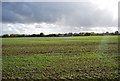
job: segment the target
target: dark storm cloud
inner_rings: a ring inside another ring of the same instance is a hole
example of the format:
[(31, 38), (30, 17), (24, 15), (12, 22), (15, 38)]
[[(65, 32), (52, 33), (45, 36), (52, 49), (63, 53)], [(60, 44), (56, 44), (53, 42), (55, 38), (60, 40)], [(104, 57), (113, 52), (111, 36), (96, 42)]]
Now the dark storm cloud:
[(13, 2), (7, 3), (8, 2), (3, 2), (3, 6), (2, 17), (3, 23), (23, 23), (27, 24), (32, 23), (41, 23), (43, 22), (48, 23), (52, 23), (61, 25), (72, 26), (70, 27), (77, 26), (77, 27), (84, 26), (117, 26), (117, 22), (113, 19), (112, 13), (111, 13), (106, 10), (101, 10), (96, 6), (91, 3), (85, 2), (87, 3), (82, 2), (78, 3), (68, 2), (58, 2), (60, 3), (54, 2), (33, 2), (21, 2), (17, 3)]

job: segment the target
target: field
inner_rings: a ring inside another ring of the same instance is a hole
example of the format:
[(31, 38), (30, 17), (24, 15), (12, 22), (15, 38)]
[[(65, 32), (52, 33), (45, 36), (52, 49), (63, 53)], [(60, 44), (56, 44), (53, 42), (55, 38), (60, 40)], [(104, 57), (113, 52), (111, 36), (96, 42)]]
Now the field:
[(11, 38), (2, 38), (3, 44), (2, 42), (3, 49), (2, 47), (3, 71), (2, 78), (5, 79), (86, 79), (84, 80), (91, 79), (118, 79), (120, 76), (118, 72), (119, 68), (118, 67), (119, 58), (118, 60), (118, 36), (80, 36), (76, 37), (31, 37)]

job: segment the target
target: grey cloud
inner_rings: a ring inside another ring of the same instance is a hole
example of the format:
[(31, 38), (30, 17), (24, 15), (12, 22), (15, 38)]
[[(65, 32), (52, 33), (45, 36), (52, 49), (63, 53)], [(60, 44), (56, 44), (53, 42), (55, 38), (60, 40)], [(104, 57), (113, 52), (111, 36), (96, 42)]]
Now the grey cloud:
[(42, 26), (38, 25), (36, 25), (35, 28), (42, 28)]
[(16, 34), (20, 33), (19, 30), (18, 30), (12, 26), (7, 26), (6, 24), (2, 24), (2, 25), (4, 28), (2, 30), (2, 34), (7, 34), (5, 33), (10, 34), (16, 33)]
[(120, 2), (119, 0), (118, 7), (118, 29), (120, 33)]
[(32, 2), (18, 2), (20, 3), (10, 2), (12, 3), (3, 2), (3, 7), (2, 17), (3, 23), (29, 23), (43, 23), (41, 22), (49, 23), (53, 23), (61, 25), (71, 26), (71, 27), (75, 26), (79, 27), (84, 26), (88, 27), (97, 26), (117, 26), (117, 22), (114, 22), (117, 20), (114, 20), (112, 14), (106, 10), (100, 10), (97, 6), (92, 4), (93, 3), (88, 2), (84, 3), (84, 2), (77, 3), (71, 2), (58, 2), (60, 3), (54, 2)]

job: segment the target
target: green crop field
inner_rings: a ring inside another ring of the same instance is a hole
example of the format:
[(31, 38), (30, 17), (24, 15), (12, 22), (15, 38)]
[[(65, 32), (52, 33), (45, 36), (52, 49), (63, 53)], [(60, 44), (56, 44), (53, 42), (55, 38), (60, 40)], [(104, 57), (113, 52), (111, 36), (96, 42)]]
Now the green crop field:
[(118, 36), (80, 36), (76, 37), (31, 37), (11, 38), (2, 38), (2, 55), (3, 63), (2, 68), (3, 66), (2, 73), (2, 78), (5, 79), (86, 79), (84, 80), (91, 79), (118, 79), (119, 75), (118, 70), (119, 70), (118, 65), (119, 60), (118, 57)]

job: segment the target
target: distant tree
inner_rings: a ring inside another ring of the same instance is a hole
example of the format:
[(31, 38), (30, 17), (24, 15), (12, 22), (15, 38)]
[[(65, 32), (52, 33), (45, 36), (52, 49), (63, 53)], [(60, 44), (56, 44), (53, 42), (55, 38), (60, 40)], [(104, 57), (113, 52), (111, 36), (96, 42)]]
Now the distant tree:
[(94, 36), (96, 34), (93, 32), (91, 32), (91, 36)]
[(110, 35), (114, 35), (116, 34), (112, 32), (110, 33), (108, 34)]
[(68, 36), (67, 32), (66, 34), (65, 32), (64, 36)]
[(63, 37), (64, 35), (59, 33), (58, 35), (57, 33), (58, 37)]
[(120, 33), (117, 31), (115, 31), (115, 35), (118, 35)]
[(73, 36), (79, 36), (79, 34), (78, 33), (74, 33)]
[(110, 32), (100, 33), (96, 33), (92, 32), (90, 33), (88, 32), (84, 33), (86, 32), (76, 33), (71, 33), (59, 34), (61, 33), (57, 34), (52, 34), (44, 35), (44, 33), (36, 34), (29, 35), (23, 34), (9, 34), (11, 35), (6, 34), (2, 35), (3, 39), (5, 37), (62, 37), (66, 36), (64, 37), (71, 36), (97, 36), (110, 35), (120, 35), (119, 31), (114, 31), (116, 32), (112, 32), (108, 33)]
[(31, 37), (36, 37), (36, 34), (32, 34)]
[(54, 37), (58, 36), (55, 34), (50, 34), (52, 38), (53, 37)]
[(40, 33), (40, 37), (43, 37), (44, 35), (44, 33)]
[(84, 33), (79, 33), (79, 36), (84, 36)]
[(10, 37), (17, 37), (17, 35), (15, 34), (10, 34)]
[(1, 36), (3, 37), (9, 37), (9, 35), (8, 34), (4, 34), (4, 35)]
[(70, 36), (73, 36), (73, 34), (71, 32), (66, 35)]
[(85, 36), (90, 36), (92, 34), (90, 33), (85, 33), (84, 37)]
[(109, 32), (106, 32), (105, 35), (109, 35)]
[(20, 37), (24, 37), (28, 35), (22, 34), (21, 33)]

